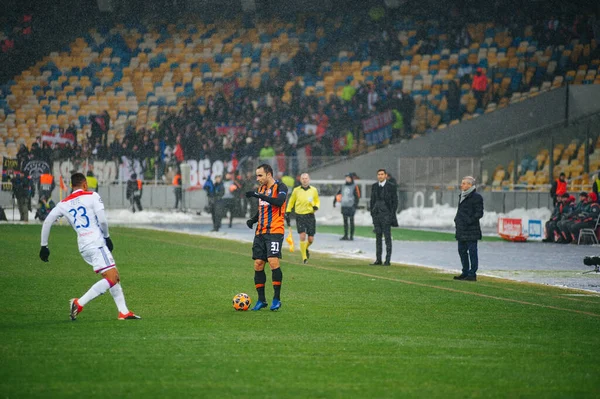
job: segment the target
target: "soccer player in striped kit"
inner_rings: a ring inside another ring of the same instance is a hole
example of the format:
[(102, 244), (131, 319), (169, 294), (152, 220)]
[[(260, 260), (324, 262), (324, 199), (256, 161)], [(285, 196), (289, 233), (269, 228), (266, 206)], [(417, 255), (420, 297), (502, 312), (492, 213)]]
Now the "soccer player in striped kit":
[(96, 283), (80, 298), (73, 298), (70, 302), (70, 320), (76, 320), (77, 315), (82, 312), (87, 303), (109, 290), (115, 302), (119, 312), (118, 319), (123, 320), (141, 319), (127, 308), (123, 291), (120, 282), (119, 274), (112, 255), (113, 243), (109, 236), (108, 225), (101, 197), (96, 192), (88, 191), (88, 186), (86, 178), (82, 173), (76, 173), (71, 176), (72, 194), (59, 203), (49, 214), (45, 220), (42, 228), (41, 239), (40, 259), (45, 262), (49, 261), (50, 250), (48, 248), (48, 241), (52, 224), (60, 217), (64, 216), (76, 233), (80, 253), (85, 261), (92, 266), (95, 273), (101, 274), (103, 278)]
[(259, 184), (258, 191), (249, 191), (245, 193), (248, 198), (254, 197), (259, 199), (258, 211), (253, 218), (247, 220), (247, 227), (252, 228), (254, 224), (258, 223), (256, 229), (252, 250), (255, 274), (254, 280), (259, 298), (252, 310), (257, 311), (268, 306), (265, 296), (266, 275), (264, 269), (266, 261), (271, 267), (274, 296), (270, 310), (275, 311), (281, 307), (280, 294), (282, 279), (282, 272), (280, 266), (281, 250), (284, 234), (284, 228), (285, 206), (288, 189), (286, 185), (280, 181), (273, 178), (273, 168), (267, 164), (261, 164), (256, 171), (256, 177)]

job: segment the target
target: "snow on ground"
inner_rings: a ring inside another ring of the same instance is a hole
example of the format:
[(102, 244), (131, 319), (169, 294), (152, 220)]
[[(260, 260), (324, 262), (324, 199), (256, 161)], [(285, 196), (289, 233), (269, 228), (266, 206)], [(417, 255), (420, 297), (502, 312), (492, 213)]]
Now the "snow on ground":
[[(112, 209), (107, 211), (108, 223), (121, 225), (128, 224), (191, 223), (211, 223), (211, 216), (203, 212), (198, 216), (195, 210), (184, 212), (149, 210), (133, 213), (128, 209)], [(446, 231), (454, 228), (454, 217), (456, 213), (456, 208), (445, 204), (429, 208), (410, 208), (402, 211), (398, 216), (399, 227), (437, 229)], [(495, 230), (499, 217), (534, 219), (545, 221), (550, 218), (551, 212), (547, 207), (527, 210), (519, 208), (505, 214), (493, 212), (484, 212), (484, 216), (481, 220), (482, 229)], [(343, 226), (343, 220), (340, 209), (336, 208), (332, 212), (316, 213), (317, 224)], [(372, 220), (368, 211), (360, 209), (356, 212), (355, 221), (356, 226), (372, 226)], [(15, 208), (13, 216), (13, 209), (5, 209), (8, 221), (19, 221), (19, 212)], [(29, 212), (29, 222), (34, 221), (35, 212)]]
[[(401, 227), (416, 227), (439, 228), (446, 229), (454, 226), (454, 218), (456, 214), (456, 208), (446, 204), (442, 205), (437, 205), (431, 208), (410, 208), (401, 212), (398, 216), (398, 222)], [(521, 208), (510, 211), (506, 214), (485, 211), (480, 223), (483, 228), (496, 228), (499, 217), (530, 219), (546, 221), (550, 218), (551, 212), (548, 208), (539, 208), (527, 210)]]
[(146, 210), (134, 213), (127, 209), (122, 209), (118, 210), (107, 210), (107, 218), (109, 222), (109, 225), (126, 225), (176, 223), (211, 223), (210, 215), (206, 215), (200, 216), (193, 212), (186, 213), (182, 212), (176, 212), (160, 211)]
[[(598, 246), (583, 246), (533, 243), (481, 242), (479, 246), (480, 274), (508, 278), (514, 280), (587, 290), (600, 292), (600, 274), (581, 274), (589, 268), (582, 264), (583, 257), (600, 253)], [(236, 218), (232, 228), (227, 227), (226, 220), (220, 232), (212, 232), (211, 216), (205, 213), (164, 211), (147, 210), (133, 213), (129, 210), (107, 210), (109, 224), (180, 232), (247, 242), (252, 242), (253, 232), (245, 226), (244, 219)], [(392, 262), (396, 263), (436, 268), (446, 272), (460, 272), (460, 265), (455, 242), (418, 242), (394, 241)], [(317, 217), (318, 224), (340, 225), (340, 235), (320, 234), (317, 226), (317, 237), (311, 250), (316, 253), (320, 252), (347, 258), (364, 259), (366, 263), (375, 259), (375, 238), (356, 237), (352, 242), (338, 240), (342, 233), (342, 218), (340, 212), (331, 212), (328, 216)], [(403, 211), (399, 216), (399, 222), (402, 227), (442, 230), (452, 230), (455, 208), (444, 205), (431, 208), (413, 208)], [(549, 216), (548, 209), (510, 211), (506, 216), (546, 220)], [(489, 212), (483, 217), (482, 226), (490, 230), (495, 228), (499, 214)], [(371, 226), (370, 214), (362, 210), (357, 212), (356, 225)], [(14, 216), (10, 209), (5, 212), (10, 221), (20, 219), (16, 210)], [(299, 257), (299, 251), (292, 254), (286, 251), (284, 257)], [(30, 213), (30, 224), (40, 224), (33, 219), (34, 214)], [(294, 228), (294, 240), (299, 240)]]

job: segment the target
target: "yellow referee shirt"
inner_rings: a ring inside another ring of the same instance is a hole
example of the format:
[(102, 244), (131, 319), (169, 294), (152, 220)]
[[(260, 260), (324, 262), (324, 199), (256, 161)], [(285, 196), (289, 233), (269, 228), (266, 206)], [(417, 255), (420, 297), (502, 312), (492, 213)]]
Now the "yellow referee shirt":
[(295, 206), (295, 213), (299, 215), (312, 214), (314, 213), (313, 206), (320, 208), (320, 201), (317, 189), (311, 186), (304, 188), (301, 186), (297, 186), (292, 192), (287, 204), (286, 212), (290, 212)]

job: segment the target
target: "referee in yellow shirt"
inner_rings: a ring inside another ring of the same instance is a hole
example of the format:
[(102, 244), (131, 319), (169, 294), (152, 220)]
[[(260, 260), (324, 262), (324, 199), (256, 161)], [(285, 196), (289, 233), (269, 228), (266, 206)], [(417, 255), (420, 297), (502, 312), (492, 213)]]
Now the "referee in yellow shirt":
[(320, 208), (320, 201), (317, 189), (310, 186), (310, 177), (307, 173), (303, 173), (300, 178), (301, 186), (296, 187), (288, 200), (286, 211), (286, 220), (288, 227), (291, 225), (290, 218), (290, 212), (295, 208), (297, 228), (300, 239), (300, 247), (302, 259), (305, 264), (310, 257), (310, 253), (308, 247), (313, 243), (316, 230), (315, 212)]

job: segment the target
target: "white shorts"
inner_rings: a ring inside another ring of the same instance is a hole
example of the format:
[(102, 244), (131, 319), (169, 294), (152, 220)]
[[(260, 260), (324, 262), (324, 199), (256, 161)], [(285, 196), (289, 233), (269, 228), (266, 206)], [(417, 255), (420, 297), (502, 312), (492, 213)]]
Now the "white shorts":
[(95, 273), (102, 273), (110, 269), (115, 268), (115, 262), (113, 257), (107, 246), (103, 246), (98, 248), (91, 248), (81, 252), (82, 257), (86, 262), (92, 266)]

